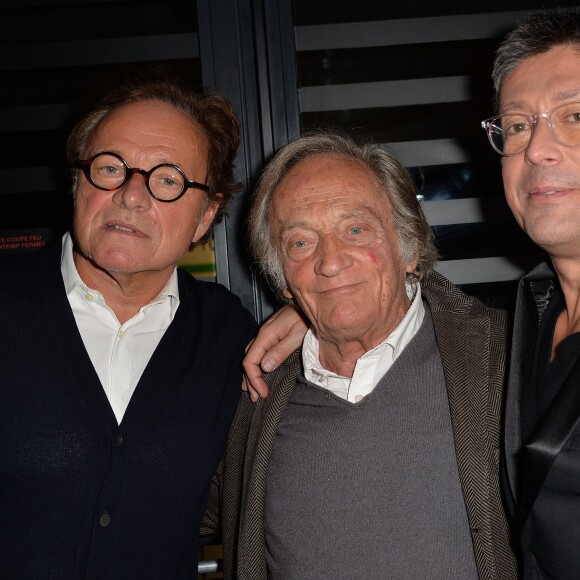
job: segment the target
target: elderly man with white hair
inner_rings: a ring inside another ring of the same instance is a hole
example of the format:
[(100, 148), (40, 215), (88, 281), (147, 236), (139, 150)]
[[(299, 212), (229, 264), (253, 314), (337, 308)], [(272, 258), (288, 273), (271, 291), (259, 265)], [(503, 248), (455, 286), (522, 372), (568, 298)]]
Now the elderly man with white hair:
[(225, 577), (243, 579), (368, 578), (381, 579), (515, 578), (516, 571), (499, 490), (500, 410), (505, 358), (506, 316), (465, 295), (431, 268), (436, 257), (431, 231), (417, 201), (413, 182), (398, 160), (378, 146), (360, 146), (341, 134), (321, 133), (302, 137), (282, 149), (266, 167), (257, 188), (250, 219), (253, 250), (263, 269), (279, 293), (302, 311), (310, 326), (303, 343), (278, 369), (265, 377), (271, 394), (255, 403), (243, 396), (229, 438), (225, 459), (217, 478), (205, 524), (216, 526), (221, 495)]

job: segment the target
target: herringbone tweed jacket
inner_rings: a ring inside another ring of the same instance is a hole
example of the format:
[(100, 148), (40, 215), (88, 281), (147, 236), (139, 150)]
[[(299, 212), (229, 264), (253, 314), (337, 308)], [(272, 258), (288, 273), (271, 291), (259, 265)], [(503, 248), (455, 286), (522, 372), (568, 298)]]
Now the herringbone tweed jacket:
[[(500, 495), (499, 474), (500, 422), (506, 351), (506, 313), (485, 307), (481, 302), (464, 294), (438, 273), (432, 273), (422, 284), (422, 293), (430, 308), (446, 379), (458, 467), (471, 533), (479, 577), (483, 580), (504, 580), (517, 578), (515, 558), (510, 548), (510, 535)], [(268, 464), (277, 425), (293, 390), (296, 378), (301, 370), (300, 352), (296, 351), (280, 368), (266, 377), (271, 390), (269, 397), (253, 405), (248, 397), (243, 397), (230, 432), (226, 455), (214, 480), (202, 533), (217, 533), (221, 519), (225, 578), (245, 580), (267, 580), (265, 554), (264, 509)]]

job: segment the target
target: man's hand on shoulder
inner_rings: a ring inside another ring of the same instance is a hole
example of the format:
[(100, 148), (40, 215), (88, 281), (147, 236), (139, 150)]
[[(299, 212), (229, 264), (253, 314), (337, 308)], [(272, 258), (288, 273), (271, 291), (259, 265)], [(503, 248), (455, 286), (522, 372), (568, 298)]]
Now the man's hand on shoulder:
[(256, 338), (248, 345), (243, 363), (244, 369), (244, 377), (242, 385), (242, 389), (249, 392), (251, 399), (255, 402), (260, 398), (268, 397), (268, 387), (263, 377), (263, 372), (271, 372), (280, 366), (284, 360), (301, 345), (308, 327), (302, 315), (292, 306), (284, 306), (270, 317), (261, 327)]

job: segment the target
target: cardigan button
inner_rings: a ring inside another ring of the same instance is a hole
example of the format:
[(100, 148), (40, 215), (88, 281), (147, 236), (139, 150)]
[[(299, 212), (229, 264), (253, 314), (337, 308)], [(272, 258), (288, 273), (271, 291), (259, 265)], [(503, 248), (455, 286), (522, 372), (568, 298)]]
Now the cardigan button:
[(123, 438), (121, 434), (117, 434), (113, 439), (113, 444), (115, 447), (119, 447), (122, 446), (123, 442)]
[(111, 522), (111, 518), (109, 514), (105, 512), (100, 516), (99, 521), (100, 526), (104, 528), (108, 526)]

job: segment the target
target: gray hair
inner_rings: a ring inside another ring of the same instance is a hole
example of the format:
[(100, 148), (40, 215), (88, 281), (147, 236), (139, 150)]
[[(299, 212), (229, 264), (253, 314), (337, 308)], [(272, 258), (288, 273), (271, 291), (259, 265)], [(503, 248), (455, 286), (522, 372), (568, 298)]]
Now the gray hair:
[(561, 10), (535, 13), (529, 16), (504, 38), (496, 52), (492, 75), (494, 86), (496, 107), (498, 107), (501, 87), (505, 79), (525, 60), (530, 57), (542, 54), (557, 46), (571, 46), (580, 52), (580, 8), (571, 11)]
[(287, 287), (279, 254), (279, 240), (274, 240), (269, 222), (273, 194), (286, 174), (301, 161), (318, 155), (331, 156), (359, 162), (377, 180), (383, 192), (390, 202), (397, 235), (399, 253), (406, 264), (417, 260), (417, 268), (407, 277), (411, 281), (420, 281), (430, 272), (437, 257), (431, 229), (423, 213), (416, 196), (416, 188), (407, 170), (394, 155), (375, 144), (358, 145), (350, 137), (338, 133), (325, 131), (305, 135), (283, 147), (266, 166), (259, 180), (250, 212), (249, 223), (251, 248), (262, 270), (279, 294)]

